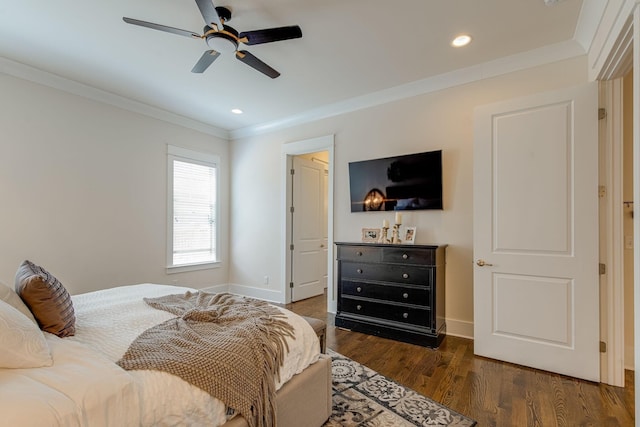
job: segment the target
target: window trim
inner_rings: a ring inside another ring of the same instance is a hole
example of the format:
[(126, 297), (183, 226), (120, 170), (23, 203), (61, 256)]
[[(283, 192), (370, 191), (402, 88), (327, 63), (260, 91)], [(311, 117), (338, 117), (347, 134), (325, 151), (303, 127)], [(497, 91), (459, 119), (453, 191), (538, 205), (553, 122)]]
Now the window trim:
[[(219, 256), (219, 205), (220, 185), (219, 180), (220, 158), (218, 155), (188, 149), (171, 145), (167, 145), (167, 234), (166, 239), (167, 243), (166, 260), (166, 273), (169, 274), (200, 270), (218, 268), (221, 263)], [(173, 161), (176, 160), (213, 167), (215, 169), (216, 181), (216, 201), (215, 206), (216, 228), (215, 237), (216, 257), (215, 261), (175, 265), (173, 263), (173, 172)]]

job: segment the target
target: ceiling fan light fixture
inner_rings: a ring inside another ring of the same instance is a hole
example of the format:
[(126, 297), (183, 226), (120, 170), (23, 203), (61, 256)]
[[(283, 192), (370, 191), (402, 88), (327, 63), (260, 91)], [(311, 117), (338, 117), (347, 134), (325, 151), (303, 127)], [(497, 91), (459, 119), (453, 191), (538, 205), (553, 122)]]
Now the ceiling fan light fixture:
[(454, 47), (462, 47), (468, 45), (471, 41), (472, 40), (471, 36), (470, 36), (466, 34), (462, 34), (454, 38), (451, 44)]
[(222, 35), (211, 35), (206, 38), (206, 42), (209, 47), (214, 50), (223, 54), (227, 53), (228, 54), (235, 52), (237, 50), (238, 44), (233, 39), (226, 37)]

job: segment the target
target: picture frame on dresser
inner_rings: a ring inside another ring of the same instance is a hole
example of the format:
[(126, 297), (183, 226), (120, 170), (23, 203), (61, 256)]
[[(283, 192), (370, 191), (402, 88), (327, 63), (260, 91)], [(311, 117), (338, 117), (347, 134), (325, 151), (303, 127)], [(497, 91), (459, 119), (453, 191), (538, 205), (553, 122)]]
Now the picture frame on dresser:
[(404, 237), (404, 243), (406, 244), (413, 245), (415, 242), (416, 233), (417, 231), (417, 227), (413, 226), (409, 227), (406, 227)]
[(362, 228), (362, 243), (374, 243), (378, 242), (380, 235), (381, 230), (378, 228)]

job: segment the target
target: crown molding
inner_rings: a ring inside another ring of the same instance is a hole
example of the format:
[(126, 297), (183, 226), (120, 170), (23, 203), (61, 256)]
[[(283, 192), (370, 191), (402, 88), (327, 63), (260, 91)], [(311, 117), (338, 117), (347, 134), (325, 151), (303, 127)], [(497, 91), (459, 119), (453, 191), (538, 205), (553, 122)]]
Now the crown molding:
[(583, 55), (585, 51), (582, 44), (574, 39), (547, 46), (431, 77), (327, 105), (278, 120), (229, 131), (96, 88), (4, 58), (0, 56), (0, 72), (18, 78), (40, 84), (120, 108), (191, 129), (227, 140), (239, 139), (276, 131), (400, 100), (498, 76)]
[(69, 93), (153, 118), (194, 130), (226, 140), (230, 139), (229, 131), (195, 120), (137, 101), (118, 95), (48, 72), (14, 61), (4, 57), (0, 57), (0, 73), (8, 75), (24, 80), (29, 81)]
[(543, 47), (435, 76), (331, 104), (294, 115), (283, 119), (229, 131), (231, 140), (244, 138), (267, 133), (304, 124), (395, 101), (433, 92), (498, 76), (509, 73), (584, 55), (587, 53), (575, 39)]
[(585, 52), (589, 52), (596, 36), (597, 30), (601, 23), (604, 12), (610, 0), (584, 0), (580, 12), (574, 35), (574, 40), (581, 44)]

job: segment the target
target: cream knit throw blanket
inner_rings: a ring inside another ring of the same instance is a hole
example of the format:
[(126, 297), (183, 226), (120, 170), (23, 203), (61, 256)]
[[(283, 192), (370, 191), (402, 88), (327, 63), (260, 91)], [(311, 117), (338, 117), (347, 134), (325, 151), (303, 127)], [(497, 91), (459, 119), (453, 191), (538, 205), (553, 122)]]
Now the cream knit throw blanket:
[(144, 298), (145, 302), (155, 308), (167, 311), (178, 316), (143, 332), (130, 346), (117, 365), (127, 370), (159, 370), (175, 375), (207, 392), (241, 414), (246, 420), (250, 427), (263, 427), (276, 426), (275, 391), (275, 380), (279, 378), (279, 371), (288, 347), (284, 337), (293, 337), (293, 327), (284, 320), (286, 316), (281, 311), (265, 302), (224, 293), (214, 294), (188, 292), (184, 295), (172, 295), (156, 298)]

